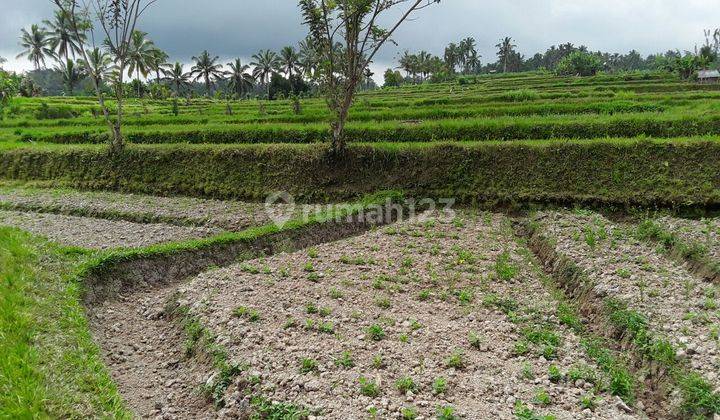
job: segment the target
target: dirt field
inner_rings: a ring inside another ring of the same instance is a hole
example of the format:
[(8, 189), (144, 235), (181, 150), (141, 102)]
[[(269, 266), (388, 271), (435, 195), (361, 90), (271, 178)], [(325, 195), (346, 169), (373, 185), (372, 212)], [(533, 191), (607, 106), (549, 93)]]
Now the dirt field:
[[(677, 358), (690, 360), (690, 365), (716, 387), (720, 386), (718, 375), (720, 361), (717, 335), (720, 322), (720, 314), (716, 302), (720, 294), (718, 286), (695, 277), (684, 267), (664, 255), (656, 244), (640, 241), (633, 236), (633, 225), (622, 225), (614, 223), (598, 214), (587, 212), (544, 212), (536, 216), (543, 233), (556, 242), (556, 249), (562, 254), (570, 257), (588, 273), (595, 286), (595, 290), (601, 296), (618, 299), (648, 318), (651, 329), (665, 337), (678, 348)], [(672, 223), (690, 228), (698, 228), (696, 223), (674, 219)]]
[(119, 220), (111, 220), (89, 217), (68, 216), (59, 214), (12, 211), (0, 210), (0, 224), (17, 227), (65, 245), (96, 249), (143, 247), (160, 243), (206, 237), (222, 232), (218, 228), (176, 226), (163, 223), (138, 223)]
[[(603, 419), (646, 418), (647, 394), (642, 393), (642, 372), (635, 372), (617, 343), (598, 340), (584, 325), (594, 321), (580, 318), (512, 225), (529, 221), (553, 244), (554, 251), (572, 260), (587, 274), (598, 297), (620, 300), (648, 318), (649, 328), (677, 347), (677, 356), (719, 391), (718, 286), (696, 277), (654, 243), (636, 238), (636, 224), (615, 222), (589, 211), (545, 211), (515, 221), (501, 214), (465, 210), (452, 219), (437, 213), (375, 229), (360, 235), (308, 248), (239, 262), (223, 268), (211, 267), (196, 277), (133, 290), (87, 307), (90, 328), (112, 377), (131, 410), (141, 418), (243, 418), (260, 413), (266, 417), (325, 419), (372, 418), (430, 419), (533, 418), (548, 415), (561, 419), (590, 418)], [(202, 219), (197, 206), (187, 213), (169, 202), (163, 214), (199, 223), (144, 223), (57, 214), (67, 208), (88, 209), (81, 192), (52, 202), (53, 193), (46, 192), (20, 204), (49, 206), (44, 212), (0, 211), (0, 223), (20, 227), (63, 244), (96, 249), (132, 247), (211, 236), (229, 227), (258, 222), (253, 205), (231, 219)], [(665, 225), (690, 239), (714, 246), (714, 222), (667, 219)], [(107, 202), (93, 201), (95, 215), (118, 210), (109, 194)], [(121, 208), (123, 212), (142, 214), (147, 197)]]
[[(88, 192), (65, 189), (61, 190), (26, 188), (0, 185), (0, 204), (8, 208), (37, 210), (42, 209), (56, 213), (105, 217), (134, 221), (161, 221), (173, 224), (199, 226), (222, 230), (237, 231), (253, 226), (269, 223), (270, 219), (264, 203), (253, 203), (234, 201), (211, 200), (185, 197), (166, 197), (108, 192)], [(282, 214), (294, 215), (297, 210), (293, 206), (277, 203), (272, 206), (273, 211)]]
[[(226, 390), (224, 415), (239, 415), (249, 406), (249, 395), (262, 391), (273, 401), (291, 401), (324, 418), (359, 418), (374, 414), (384, 419), (417, 413), (420, 418), (434, 417), (444, 406), (464, 418), (480, 418), (490, 415), (511, 419), (524, 408), (564, 418), (634, 418), (623, 402), (603, 392), (603, 374), (592, 364), (574, 332), (557, 322), (557, 303), (544, 287), (527, 253), (516, 244), (507, 221), (502, 215), (465, 215), (453, 221), (414, 221), (388, 227), (354, 238), (295, 253), (279, 255), (208, 272), (181, 287), (179, 301), (217, 337), (217, 342), (226, 348), (232, 362), (245, 369)], [(570, 380), (565, 375), (571, 371), (585, 379)], [(583, 407), (582, 400), (594, 407), (594, 411)], [(561, 372), (562, 378), (553, 377), (552, 372)]]

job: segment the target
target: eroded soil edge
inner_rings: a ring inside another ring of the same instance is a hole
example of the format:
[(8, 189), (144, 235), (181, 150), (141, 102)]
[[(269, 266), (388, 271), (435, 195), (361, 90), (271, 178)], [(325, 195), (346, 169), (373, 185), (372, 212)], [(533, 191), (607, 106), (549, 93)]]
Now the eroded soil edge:
[(101, 350), (103, 358), (128, 405), (141, 418), (215, 418), (216, 413), (210, 398), (202, 392), (202, 387), (213, 375), (212, 361), (201, 353), (192, 352), (189, 346), (187, 333), (180, 324), (181, 320), (171, 314), (168, 306), (179, 284), (211, 267), (219, 267), (254, 257), (292, 251), (356, 235), (366, 231), (374, 225), (354, 217), (352, 221), (319, 223), (302, 228), (259, 237), (253, 241), (231, 243), (167, 255), (143, 257), (120, 262), (106, 269), (92, 273), (86, 279), (86, 291), (85, 300), (91, 331)]

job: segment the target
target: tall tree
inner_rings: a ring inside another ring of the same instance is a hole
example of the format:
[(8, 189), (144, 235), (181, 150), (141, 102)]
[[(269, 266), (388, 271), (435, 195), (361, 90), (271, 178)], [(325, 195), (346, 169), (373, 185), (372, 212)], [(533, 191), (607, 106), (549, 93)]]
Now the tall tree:
[(151, 59), (149, 65), (150, 69), (155, 72), (156, 78), (156, 83), (159, 84), (161, 80), (160, 74), (164, 72), (164, 70), (169, 68), (172, 66), (166, 61), (169, 59), (169, 55), (161, 49), (153, 45), (151, 52)]
[(32, 62), (35, 69), (38, 70), (45, 66), (45, 61), (46, 57), (53, 57), (54, 53), (51, 46), (51, 42), (44, 29), (35, 24), (30, 27), (29, 33), (24, 27), (21, 31), (20, 46), (25, 49), (21, 53), (17, 55), (17, 58), (25, 57)]
[(139, 30), (134, 30), (130, 39), (127, 72), (128, 78), (135, 74), (138, 83), (137, 86), (137, 96), (141, 97), (141, 76), (146, 78), (153, 65), (155, 59), (154, 52), (156, 48), (151, 40), (147, 39), (147, 33)]
[[(321, 62), (319, 69), (319, 79), (329, 107), (334, 116), (331, 126), (332, 132), (332, 146), (334, 153), (345, 150), (344, 128), (359, 84), (363, 79), (364, 70), (368, 67), (384, 44), (388, 41), (402, 23), (414, 13), (441, 0), (299, 0), (299, 5)], [(388, 11), (405, 7), (388, 30), (378, 25), (382, 21), (387, 21), (386, 16)]]
[(444, 59), (448, 69), (452, 73), (456, 73), (457, 67), (461, 62), (462, 58), (462, 52), (459, 46), (454, 43), (450, 43), (446, 48), (444, 54)]
[(476, 52), (478, 51), (473, 51), (466, 59), (465, 65), (468, 73), (472, 73), (477, 74), (480, 72), (481, 64), (480, 60), (481, 56)]
[(96, 85), (100, 86), (109, 79), (114, 69), (113, 61), (111, 55), (97, 47), (93, 48), (95, 49), (85, 51), (85, 58), (78, 60), (78, 65), (86, 75), (94, 80)]
[(476, 42), (474, 38), (469, 37), (462, 40), (459, 44), (460, 58), (460, 62), (463, 67), (463, 73), (467, 75), (470, 71), (471, 65), (470, 67), (469, 62), (470, 58), (477, 55), (476, 46)]
[(290, 46), (286, 46), (281, 50), (279, 58), (280, 64), (280, 68), (288, 77), (290, 79), (292, 78), (293, 74), (299, 71), (300, 66), (298, 54), (294, 47)]
[(77, 84), (82, 80), (83, 74), (79, 71), (78, 67), (73, 60), (68, 58), (65, 62), (61, 61), (55, 69), (57, 71), (62, 75), (66, 88), (66, 93), (71, 97), (74, 93), (74, 89)]
[(81, 53), (81, 46), (85, 40), (85, 34), (74, 34), (72, 28), (72, 20), (80, 18), (76, 16), (72, 17), (68, 15), (68, 12), (60, 10), (55, 10), (54, 20), (44, 20), (43, 23), (48, 27), (48, 35), (51, 47), (56, 53), (59, 59), (68, 59), (72, 54), (72, 58)]
[(503, 71), (505, 74), (508, 70), (508, 65), (514, 52), (514, 50), (517, 46), (513, 44), (513, 41), (511, 37), (505, 37), (496, 46), (498, 49), (498, 53), (497, 53), (499, 60), (503, 65)]
[(279, 58), (275, 52), (268, 50), (261, 50), (260, 52), (252, 56), (253, 60), (250, 65), (254, 67), (252, 76), (267, 88), (268, 99), (270, 99), (270, 80), (272, 75), (278, 72), (281, 64)]
[(308, 37), (304, 40), (300, 41), (299, 46), (299, 51), (298, 55), (300, 68), (304, 76), (310, 79), (314, 77), (319, 61), (316, 48), (314, 47), (312, 38)]
[(203, 80), (206, 88), (206, 94), (210, 97), (213, 82), (223, 77), (222, 65), (218, 63), (219, 56), (211, 57), (207, 50), (206, 50), (196, 57), (191, 57), (195, 64), (191, 69), (191, 74), (196, 76), (195, 81)]
[(241, 98), (246, 90), (252, 88), (254, 79), (250, 73), (248, 73), (249, 67), (248, 65), (243, 65), (240, 58), (236, 58), (233, 62), (226, 64), (230, 70), (226, 73), (228, 80), (228, 88), (236, 94), (238, 98)]
[[(122, 87), (124, 73), (129, 60), (131, 39), (140, 18), (157, 0), (94, 0), (93, 4), (94, 16), (105, 38), (104, 44), (112, 55), (117, 67), (115, 84), (116, 114), (114, 118), (110, 118), (110, 110), (106, 105), (101, 86), (95, 83), (95, 79), (91, 78), (102, 113), (111, 133), (110, 150), (115, 154), (124, 148), (124, 139), (122, 133), (124, 94)], [(92, 35), (94, 26), (88, 20), (77, 17), (76, 12), (84, 7), (77, 0), (52, 0), (60, 12), (69, 18), (69, 27), (82, 55), (85, 62), (89, 62), (84, 45), (87, 39), (88, 31)], [(95, 36), (90, 37), (93, 49)]]
[(163, 69), (163, 73), (165, 76), (165, 80), (173, 87), (176, 97), (180, 95), (182, 89), (190, 86), (190, 78), (192, 77), (191, 73), (185, 73), (182, 63), (176, 62), (173, 66), (167, 69)]
[(399, 59), (399, 68), (405, 71), (408, 77), (411, 77), (414, 82), (416, 82), (417, 76), (418, 71), (419, 73), (419, 60), (417, 56), (413, 54), (406, 50), (403, 54)]

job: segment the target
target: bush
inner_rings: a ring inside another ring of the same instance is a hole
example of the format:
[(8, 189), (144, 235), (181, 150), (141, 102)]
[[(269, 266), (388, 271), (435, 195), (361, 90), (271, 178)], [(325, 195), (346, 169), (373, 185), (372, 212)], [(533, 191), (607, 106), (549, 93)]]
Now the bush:
[(384, 87), (399, 87), (403, 83), (404, 79), (399, 71), (394, 71), (391, 69), (387, 69), (384, 74)]
[(559, 75), (595, 76), (602, 67), (602, 62), (596, 55), (580, 51), (575, 51), (562, 59), (557, 65), (556, 72)]
[(77, 117), (79, 114), (78, 112), (67, 106), (50, 106), (46, 103), (42, 102), (38, 110), (35, 111), (34, 116), (37, 120), (54, 119), (68, 119)]

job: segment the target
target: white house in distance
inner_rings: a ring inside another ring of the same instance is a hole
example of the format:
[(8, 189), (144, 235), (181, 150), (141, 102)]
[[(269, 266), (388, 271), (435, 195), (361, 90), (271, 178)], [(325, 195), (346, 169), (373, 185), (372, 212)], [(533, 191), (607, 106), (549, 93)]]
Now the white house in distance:
[(702, 83), (720, 83), (720, 71), (716, 70), (700, 70), (698, 73), (698, 81)]

